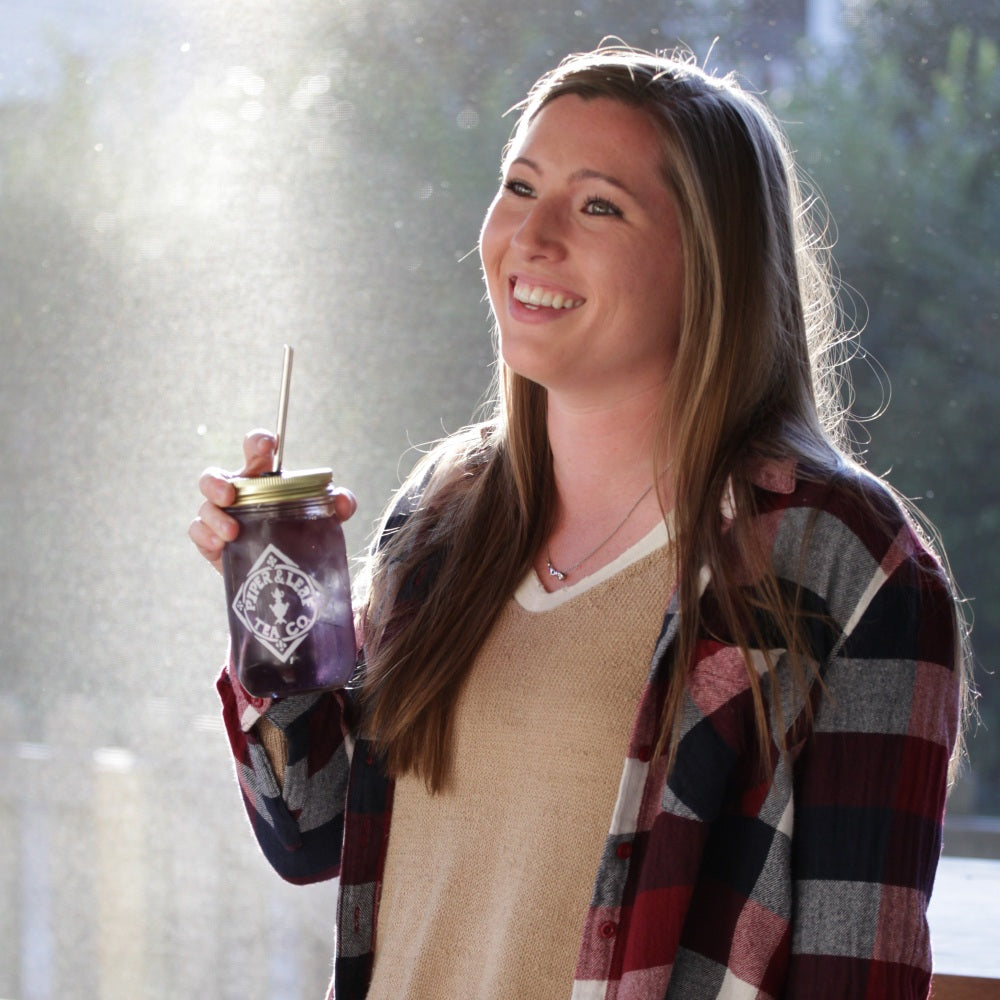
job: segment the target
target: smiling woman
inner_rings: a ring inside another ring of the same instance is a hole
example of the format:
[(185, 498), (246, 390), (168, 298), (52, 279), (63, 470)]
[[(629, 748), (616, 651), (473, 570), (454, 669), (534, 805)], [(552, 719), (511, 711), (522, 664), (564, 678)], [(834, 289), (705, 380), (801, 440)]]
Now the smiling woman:
[[(465, 423), (506, 364), (492, 343), (476, 244), (514, 120), (499, 112), (524, 95), (555, 53), (592, 47), (605, 34), (654, 48), (685, 39), (702, 62), (737, 70), (787, 124), (793, 146), (837, 218), (837, 261), (847, 287), (871, 307), (854, 365), (858, 414), (880, 410), (882, 389), (867, 375), (874, 353), (892, 378), (892, 404), (873, 430), (864, 461), (921, 504), (941, 527), (959, 579), (971, 597), (1000, 592), (1000, 496), (989, 462), (1000, 402), (995, 234), (1000, 229), (1000, 176), (995, 171), (1000, 5), (991, 0), (869, 5), (872, 18), (840, 23), (841, 46), (813, 36), (803, 17), (840, 0), (776, 4), (777, 27), (759, 19), (760, 4), (681, 0), (563, 5), (528, 0), (3, 0), (0, 4), (0, 997), (20, 1000), (316, 1000), (328, 980), (338, 881), (283, 883), (248, 837), (212, 679), (225, 652), (224, 584), (182, 539), (196, 495), (195, 473), (212, 462), (236, 468), (243, 431), (269, 418), (277, 395), (278, 361), (285, 342), (295, 344), (300, 362), (290, 417), (288, 467), (331, 466), (358, 497), (358, 514), (343, 526), (357, 570), (385, 503), (420, 445)], [(526, 927), (535, 895), (526, 867), (544, 866), (545, 896), (570, 865), (568, 830), (595, 838), (587, 805), (611, 800), (643, 762), (628, 755), (645, 669), (671, 597), (661, 539), (679, 538), (698, 489), (664, 518), (655, 506), (651, 461), (628, 462), (636, 422), (538, 397), (509, 373), (514, 435), (478, 428), (453, 443), (474, 461), (526, 440), (543, 414), (547, 429), (484, 486), (497, 502), (488, 519), (442, 519), (431, 540), (480, 557), (488, 571), (465, 589), (435, 589), (438, 616), (461, 606), (471, 629), (504, 602), (502, 580), (528, 520), (545, 521), (548, 424), (583, 427), (589, 452), (576, 459), (559, 444), (559, 490), (547, 536), (530, 539), (532, 570), (509, 569), (517, 600), (504, 605), (492, 657), (505, 665), (454, 683), (430, 700), (456, 710), (452, 755), (466, 787), (494, 790), (498, 774), (516, 775), (517, 791), (462, 815), (472, 816), (468, 843), (492, 845), (464, 883)], [(951, 799), (944, 841), (950, 855), (985, 854), (1000, 843), (976, 818), (961, 813), (1000, 809), (1000, 699), (982, 677), (984, 723)], [(594, 840), (581, 840), (581, 880), (558, 880), (564, 892), (606, 900), (605, 888), (648, 872), (644, 832), (630, 843), (611, 807), (593, 807), (605, 829)], [(958, 886), (954, 907), (977, 912), (984, 938), (966, 934), (946, 909), (930, 919), (940, 971), (997, 974), (988, 922), (967, 884)], [(698, 201), (679, 172), (692, 160), (668, 128), (657, 140), (685, 238), (709, 230), (683, 218)], [(420, 694), (424, 679), (407, 688), (406, 662), (447, 666), (454, 648), (419, 624), (399, 648), (400, 696)], [(295, 796), (301, 764), (285, 776), (294, 816), (305, 826), (305, 856), (321, 836), (309, 816), (323, 817), (336, 793)], [(415, 894), (405, 878), (383, 879), (375, 938), (389, 948), (389, 913), (406, 920)], [(984, 664), (1000, 658), (1000, 602), (977, 601), (978, 648)], [(403, 778), (390, 834), (397, 866), (410, 831), (423, 828)], [(589, 179), (594, 225), (628, 210), (600, 168)], [(670, 368), (685, 394), (716, 386), (679, 348)], [(602, 617), (589, 601), (627, 583), (633, 620)], [(684, 305), (697, 306), (713, 254), (689, 245), (693, 278)], [(365, 887), (347, 885), (341, 923), (365, 928)], [(565, 704), (608, 727), (571, 744)], [(713, 406), (680, 416), (715, 437)], [(352, 807), (350, 849), (374, 828)], [(547, 797), (553, 784), (581, 789), (579, 805)], [(427, 844), (420, 874), (454, 831)], [(499, 948), (476, 945), (476, 956), (506, 963)], [(514, 289), (516, 297), (546, 299), (549, 289)], [(510, 803), (533, 827), (513, 831)], [(948, 901), (947, 879), (936, 874), (935, 899)], [(885, 718), (854, 722), (884, 736)], [(521, 195), (541, 178), (517, 171)], [(653, 523), (637, 548), (612, 553)], [(646, 549), (653, 566), (621, 566)], [(516, 727), (552, 737), (542, 749)], [(462, 686), (499, 677), (500, 691)], [(489, 751), (467, 754), (470, 731)], [(803, 815), (822, 816), (822, 803), (802, 803)], [(253, 726), (247, 741), (283, 732)], [(678, 892), (648, 877), (655, 896)], [(750, 316), (734, 297), (725, 314)]]
[[(359, 584), (363, 647), (351, 686), (314, 695), (251, 698), (228, 668), (217, 682), (247, 808), (264, 854), (294, 883), (341, 876), (333, 996), (340, 999), (672, 997), (927, 998), (932, 966), (926, 916), (966, 684), (963, 626), (949, 575), (889, 486), (863, 470), (846, 448), (829, 351), (842, 335), (784, 139), (766, 109), (729, 79), (710, 76), (685, 59), (607, 47), (567, 59), (531, 89), (503, 164), (503, 180), (481, 231), (481, 257), (498, 336), (497, 384), (491, 417), (443, 440), (422, 460), (388, 509)], [(230, 477), (209, 469), (200, 481), (205, 500), (189, 534), (213, 564), (236, 533)], [(269, 470), (275, 439), (262, 431), (246, 437), (243, 476)]]
[(508, 367), (549, 390), (550, 405), (617, 406), (621, 396), (661, 395), (680, 332), (683, 258), (674, 196), (665, 183), (664, 148), (648, 115), (607, 99), (588, 101), (574, 95), (547, 106), (513, 142), (504, 165), (504, 181), (487, 214), (480, 241), (484, 272), (500, 335), (500, 353)]

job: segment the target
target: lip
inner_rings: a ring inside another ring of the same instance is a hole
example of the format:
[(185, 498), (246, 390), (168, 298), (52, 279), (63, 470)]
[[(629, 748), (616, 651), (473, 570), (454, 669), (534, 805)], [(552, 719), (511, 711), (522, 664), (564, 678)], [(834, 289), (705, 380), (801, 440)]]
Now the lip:
[[(547, 321), (560, 318), (580, 308), (586, 301), (585, 297), (565, 286), (542, 277), (517, 272), (508, 278), (508, 308), (511, 315), (518, 319), (533, 322)], [(515, 289), (518, 285), (535, 289), (543, 289), (550, 304), (526, 302), (515, 296)], [(574, 303), (567, 307), (563, 302)], [(551, 304), (554, 298), (558, 305)]]

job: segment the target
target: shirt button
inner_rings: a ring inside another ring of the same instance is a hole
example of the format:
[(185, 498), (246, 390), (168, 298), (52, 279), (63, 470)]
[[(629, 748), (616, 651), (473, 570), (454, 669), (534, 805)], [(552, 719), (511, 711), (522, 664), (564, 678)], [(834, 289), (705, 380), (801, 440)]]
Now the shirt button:
[(605, 939), (610, 939), (615, 936), (617, 928), (615, 922), (611, 921), (606, 921), (600, 925), (599, 932), (600, 936)]
[(652, 749), (650, 745), (644, 744), (637, 747), (637, 757), (640, 762), (647, 763), (652, 759)]
[(632, 851), (632, 846), (631, 842), (622, 842), (617, 845), (616, 850), (616, 856), (620, 859), (624, 860), (630, 858)]

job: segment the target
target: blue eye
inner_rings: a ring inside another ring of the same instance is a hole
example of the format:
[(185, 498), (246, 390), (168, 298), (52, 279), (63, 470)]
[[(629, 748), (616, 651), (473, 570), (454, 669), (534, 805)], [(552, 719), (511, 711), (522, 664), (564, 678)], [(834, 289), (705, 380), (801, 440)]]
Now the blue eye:
[(506, 180), (503, 185), (506, 190), (519, 197), (530, 197), (533, 193), (532, 188), (525, 182), (518, 180)]
[(612, 202), (605, 198), (595, 196), (587, 199), (583, 210), (588, 214), (598, 216), (613, 216), (622, 217), (623, 213), (621, 209)]

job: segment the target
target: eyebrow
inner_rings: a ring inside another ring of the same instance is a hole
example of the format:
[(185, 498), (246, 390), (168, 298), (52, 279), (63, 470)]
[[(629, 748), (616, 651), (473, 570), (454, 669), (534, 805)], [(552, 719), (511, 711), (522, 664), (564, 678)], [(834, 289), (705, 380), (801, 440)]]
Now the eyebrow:
[[(590, 180), (594, 179), (601, 180), (622, 191), (634, 200), (638, 200), (634, 192), (624, 182), (612, 175), (590, 168), (580, 168), (572, 173), (569, 178), (571, 181)], [(537, 172), (542, 173), (540, 166), (528, 157), (520, 156), (511, 161), (510, 166), (521, 164), (525, 165)]]

